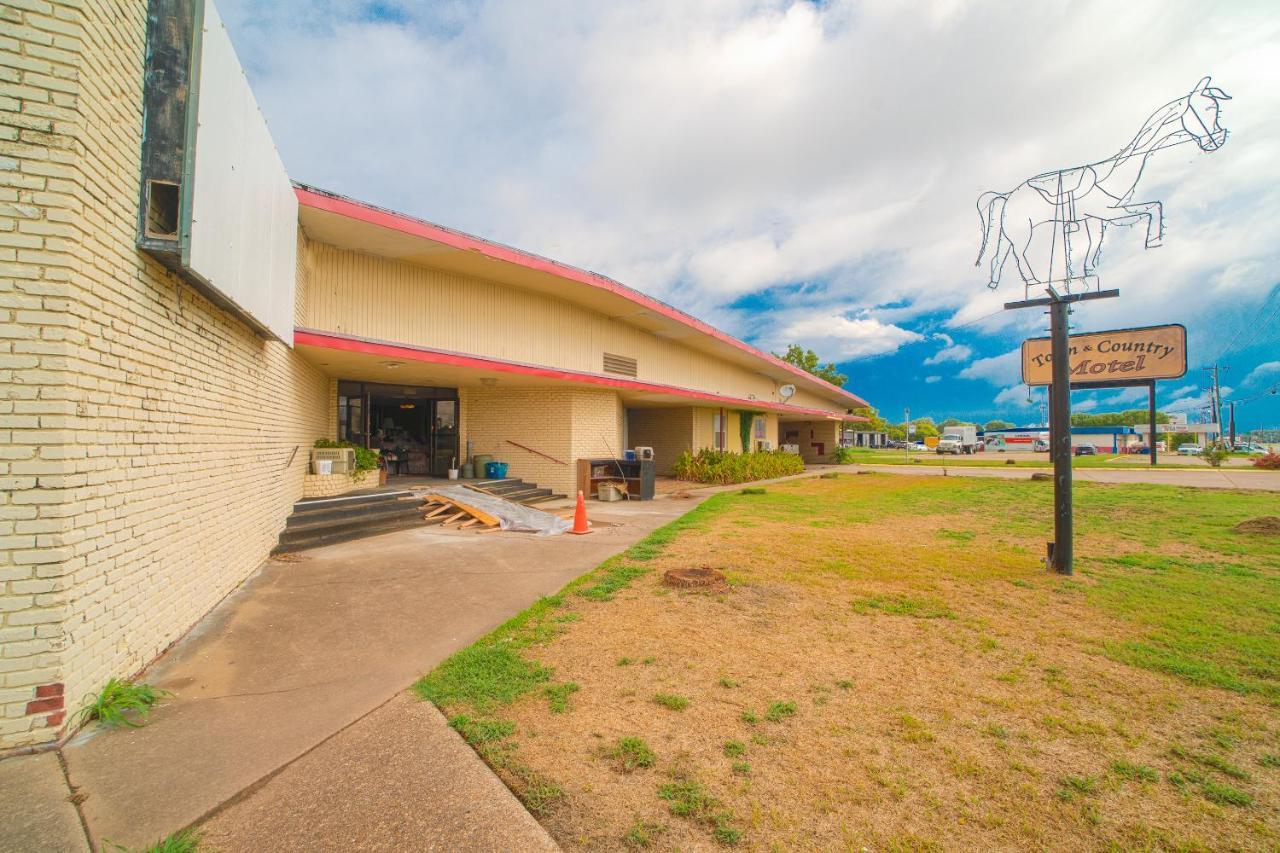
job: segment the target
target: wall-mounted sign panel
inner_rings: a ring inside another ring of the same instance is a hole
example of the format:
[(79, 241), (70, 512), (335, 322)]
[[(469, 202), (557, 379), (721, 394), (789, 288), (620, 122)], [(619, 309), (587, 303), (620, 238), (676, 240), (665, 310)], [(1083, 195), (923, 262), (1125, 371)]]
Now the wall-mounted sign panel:
[(197, 121), (191, 175), (190, 233), (183, 254), (185, 264), (191, 271), (261, 323), (277, 338), (292, 344), (298, 221), (296, 195), (214, 3), (205, 0), (199, 67)]
[(193, 284), (215, 303), (260, 333), (292, 345), (298, 220), (296, 196), (213, 0), (150, 0), (148, 7), (148, 39), (145, 72), (141, 193), (137, 245)]
[[(1187, 372), (1186, 328), (1179, 324), (1070, 335), (1069, 340), (1071, 385), (1131, 382), (1137, 383), (1153, 380), (1179, 378)], [(1025, 340), (1022, 346), (1022, 375), (1024, 383), (1030, 386), (1044, 386), (1052, 384), (1052, 357), (1049, 337)]]

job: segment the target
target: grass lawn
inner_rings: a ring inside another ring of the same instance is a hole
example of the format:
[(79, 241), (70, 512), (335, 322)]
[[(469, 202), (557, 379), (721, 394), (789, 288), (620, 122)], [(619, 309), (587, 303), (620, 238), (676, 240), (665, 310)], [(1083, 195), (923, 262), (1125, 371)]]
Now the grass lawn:
[[(1280, 515), (1280, 495), (1136, 485), (1077, 484), (1078, 572), (1072, 579), (1046, 574), (1040, 563), (1050, 523), (1051, 487), (1046, 483), (870, 474), (772, 484), (764, 494), (722, 493), (454, 656), (417, 684), (567, 849), (779, 849), (1276, 848), (1280, 835), (1280, 537), (1234, 532), (1242, 519)], [(724, 570), (731, 584), (719, 593), (676, 591), (660, 584), (665, 569), (706, 565)]]
[[(935, 451), (919, 452), (908, 452), (900, 450), (880, 450), (857, 448), (854, 452), (854, 462), (870, 464), (957, 466), (1002, 466), (1030, 468), (1050, 468), (1051, 464), (1047, 454), (985, 452), (969, 455), (938, 455)], [(1149, 459), (1146, 455), (1101, 453), (1096, 455), (1073, 457), (1073, 467), (1087, 468), (1150, 469)], [(1208, 463), (1194, 457), (1179, 456), (1175, 453), (1158, 453), (1158, 469), (1211, 469)], [(1241, 468), (1252, 470), (1251, 457), (1234, 456), (1223, 465), (1234, 470)]]

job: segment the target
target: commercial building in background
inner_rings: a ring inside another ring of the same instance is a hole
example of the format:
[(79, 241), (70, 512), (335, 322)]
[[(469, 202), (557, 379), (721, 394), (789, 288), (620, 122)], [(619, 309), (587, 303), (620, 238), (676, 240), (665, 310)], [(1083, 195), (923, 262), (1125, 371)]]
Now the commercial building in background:
[[(1090, 446), (1100, 453), (1111, 453), (1116, 454), (1137, 452), (1144, 444), (1135, 426), (1089, 426), (1071, 428), (1072, 447)], [(981, 436), (987, 451), (1002, 452), (1042, 452), (1048, 450), (1049, 432), (1048, 428), (1034, 427), (985, 430)]]
[(0, 397), (4, 452), (0, 501), (1, 753), (53, 743), (68, 731), (68, 714), (111, 676), (131, 676), (162, 652), (263, 562), (303, 490), (310, 450), (317, 439), (346, 439), (369, 446), (404, 446), (404, 473), (443, 475), (470, 448), (508, 462), (510, 474), (567, 493), (574, 485), (575, 459), (620, 455), (625, 447), (652, 446), (662, 470), (682, 451), (708, 447), (740, 449), (743, 421), (754, 449), (794, 443), (807, 460), (828, 459), (861, 399), (608, 278), (289, 181), (212, 3), (186, 0), (107, 4), (52, 0), (5, 7), (6, 46), (0, 58)]

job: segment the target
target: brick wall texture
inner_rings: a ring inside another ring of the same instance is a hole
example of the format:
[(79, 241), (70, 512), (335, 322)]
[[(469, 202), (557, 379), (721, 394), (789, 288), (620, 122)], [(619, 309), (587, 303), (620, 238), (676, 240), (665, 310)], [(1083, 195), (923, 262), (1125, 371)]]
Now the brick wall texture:
[(280, 343), (262, 341), (134, 248), (138, 191), (145, 5), (141, 0), (5, 0), (0, 5), (0, 744), (0, 751), (56, 740), (73, 710), (111, 676), (129, 676), (153, 659), (256, 568), (273, 545), (302, 483), (312, 440), (329, 432), (329, 380)]
[(545, 389), (503, 388), (500, 383), (492, 387), (459, 388), (463, 454), (468, 437), (472, 441), (474, 454), (486, 454), (509, 464), (508, 476), (518, 477), (567, 495), (574, 494), (577, 458), (621, 454), (625, 413), (616, 393), (610, 390), (588, 389), (567, 386)]

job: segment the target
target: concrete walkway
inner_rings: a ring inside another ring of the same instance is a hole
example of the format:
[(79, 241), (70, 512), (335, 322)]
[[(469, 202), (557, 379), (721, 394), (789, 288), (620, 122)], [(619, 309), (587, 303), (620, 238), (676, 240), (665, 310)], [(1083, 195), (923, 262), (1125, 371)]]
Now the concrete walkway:
[[(351, 848), (387, 849), (377, 835), (398, 820), (391, 800), (372, 797), (369, 777), (358, 795), (384, 811), (363, 814), (355, 801), (336, 806), (349, 774), (377, 773), (369, 755), (394, 768), (385, 797), (399, 797), (410, 783), (417, 793), (398, 809), (412, 808), (417, 827), (435, 826), (437, 849), (484, 849), (476, 822), (492, 827), (511, 825), (511, 810), (524, 811), (468, 748), (450, 751), (447, 744), (463, 745), (439, 717), (406, 698), (386, 705), (424, 672), (524, 608), (696, 505), (697, 500), (668, 499), (621, 505), (592, 504), (596, 533), (582, 537), (413, 529), (304, 552), (299, 562), (270, 562), (145, 673), (145, 680), (176, 695), (159, 706), (144, 728), (109, 731), (89, 728), (63, 749), (71, 782), (85, 795), (81, 808), (91, 839), (139, 847), (203, 819), (237, 799), (236, 813), (257, 811), (259, 803), (316, 796), (314, 807), (276, 814), (307, 816), (292, 826), (301, 836), (322, 823), (344, 838), (364, 827), (373, 834)], [(216, 820), (223, 851), (263, 849), (246, 836), (239, 847), (225, 822)], [(304, 755), (306, 760), (250, 793), (243, 793)], [(498, 787), (458, 787), (478, 772)], [(471, 790), (470, 811), (458, 812), (458, 797)], [(320, 781), (310, 776), (317, 765), (335, 771)], [(316, 822), (320, 810), (346, 826)], [(404, 719), (390, 725), (386, 718), (398, 707)], [(531, 821), (531, 845), (543, 830)], [(420, 749), (406, 749), (415, 736), (424, 739)]]
[[(1232, 489), (1280, 491), (1280, 471), (1208, 469), (1164, 469), (1136, 468), (1132, 470), (1116, 469), (1074, 468), (1072, 473), (1075, 481), (1119, 484), (1141, 483), (1215, 489)], [(1033, 472), (1052, 473), (1052, 468), (1020, 468), (1012, 466), (989, 466), (889, 465), (858, 463), (850, 466), (839, 466), (843, 471), (868, 470), (884, 473), (921, 476), (961, 476), (1027, 480)]]

